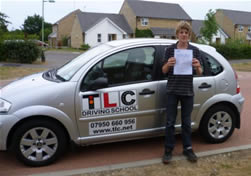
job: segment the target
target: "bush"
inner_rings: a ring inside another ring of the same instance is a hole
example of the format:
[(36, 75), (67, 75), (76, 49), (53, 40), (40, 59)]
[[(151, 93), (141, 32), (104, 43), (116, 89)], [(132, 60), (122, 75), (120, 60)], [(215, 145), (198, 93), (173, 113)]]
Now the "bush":
[(11, 40), (3, 42), (0, 45), (0, 60), (2, 61), (6, 61), (24, 63), (31, 63), (37, 60), (41, 53), (41, 49), (34, 43), (29, 41), (19, 40)]
[(225, 44), (212, 44), (213, 48), (214, 46), (218, 52), (222, 54), (225, 58), (230, 59), (251, 59), (251, 45), (249, 45), (245, 43), (240, 40), (230, 40)]
[(5, 61), (6, 59), (5, 55), (4, 54), (5, 49), (3, 44), (4, 43), (0, 42), (0, 61)]
[(153, 34), (151, 30), (150, 29), (140, 30), (136, 28), (136, 30), (135, 34), (136, 38), (152, 38), (153, 36)]
[(64, 46), (68, 46), (68, 37), (67, 36), (63, 36), (62, 39), (62, 45)]
[(89, 49), (91, 47), (87, 44), (83, 44), (83, 46), (82, 44), (80, 49), (85, 51)]
[(17, 33), (19, 32), (5, 32), (3, 36), (2, 35), (0, 40), (2, 41), (7, 40), (19, 40), (34, 39), (40, 39), (38, 38), (40, 37), (35, 34), (30, 35), (26, 34), (25, 34), (22, 32)]

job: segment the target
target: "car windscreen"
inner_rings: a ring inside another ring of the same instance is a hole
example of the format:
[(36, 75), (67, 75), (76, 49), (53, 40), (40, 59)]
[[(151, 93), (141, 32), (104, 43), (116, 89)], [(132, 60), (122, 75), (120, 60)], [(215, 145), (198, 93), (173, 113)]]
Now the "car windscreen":
[(60, 68), (58, 69), (56, 74), (63, 78), (63, 79), (67, 81), (71, 79), (76, 72), (87, 62), (94, 57), (106, 51), (111, 48), (111, 46), (104, 44), (103, 44), (92, 48), (87, 51), (74, 59), (70, 62), (66, 64)]

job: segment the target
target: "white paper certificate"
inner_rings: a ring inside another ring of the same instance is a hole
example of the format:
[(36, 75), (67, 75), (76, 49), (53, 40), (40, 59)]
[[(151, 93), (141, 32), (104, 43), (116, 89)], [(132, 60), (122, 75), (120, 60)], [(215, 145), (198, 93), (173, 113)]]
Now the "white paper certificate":
[(193, 55), (192, 50), (184, 49), (175, 49), (174, 52), (174, 56), (176, 60), (176, 62), (174, 66), (174, 70), (173, 74), (176, 75), (192, 75), (192, 59)]

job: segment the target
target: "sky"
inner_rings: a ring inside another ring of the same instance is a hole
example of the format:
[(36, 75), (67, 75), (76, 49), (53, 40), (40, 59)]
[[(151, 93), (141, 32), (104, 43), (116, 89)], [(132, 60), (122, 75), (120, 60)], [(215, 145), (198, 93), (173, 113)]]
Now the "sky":
[[(44, 17), (45, 21), (53, 24), (66, 15), (71, 12), (77, 9), (87, 12), (113, 13), (118, 13), (122, 5), (124, 0), (55, 0), (55, 3), (50, 3), (46, 0), (0, 0), (0, 11), (9, 17), (6, 19), (12, 23), (8, 25), (8, 29), (11, 30), (20, 29), (26, 18), (35, 14), (42, 16), (42, 11), (43, 1), (44, 1)], [(199, 19), (203, 20), (207, 12), (211, 9), (213, 10), (218, 9), (227, 9), (234, 10), (247, 11), (251, 12), (251, 0), (174, 0), (146, 0), (149, 1), (155, 1), (160, 2), (175, 3), (180, 5), (192, 19)]]

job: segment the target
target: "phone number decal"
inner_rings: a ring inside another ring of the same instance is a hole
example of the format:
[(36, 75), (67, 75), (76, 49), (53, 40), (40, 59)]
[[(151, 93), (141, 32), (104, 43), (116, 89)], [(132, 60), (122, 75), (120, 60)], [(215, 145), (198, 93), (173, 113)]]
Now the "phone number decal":
[(136, 118), (128, 118), (126, 119), (118, 119), (114, 120), (100, 121), (90, 122), (89, 125), (89, 135), (100, 135), (113, 133), (124, 132), (129, 131), (136, 130)]

